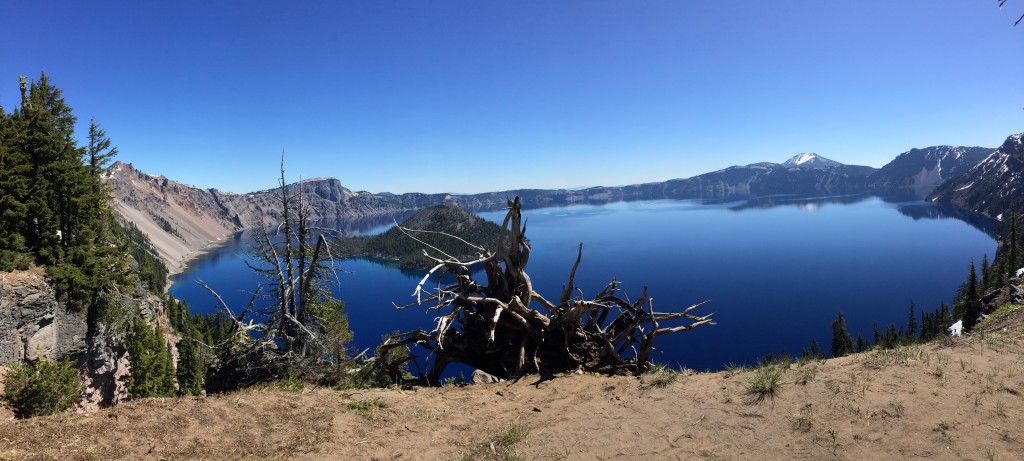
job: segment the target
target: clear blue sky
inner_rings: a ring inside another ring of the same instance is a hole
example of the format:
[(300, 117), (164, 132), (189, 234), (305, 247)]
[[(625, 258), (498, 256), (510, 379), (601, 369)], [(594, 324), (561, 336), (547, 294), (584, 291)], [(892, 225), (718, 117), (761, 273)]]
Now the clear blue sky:
[(1024, 130), (1024, 27), (1011, 26), (1024, 10), (1024, 0), (1011, 0), (1001, 12), (996, 0), (718, 1), (445, 1), (88, 1), (0, 0), (0, 103), (9, 111), (18, 101), (18, 76), (48, 72), (84, 124), (94, 116), (121, 151), (119, 158), (145, 171), (195, 185), (242, 193), (275, 186), (280, 152), (285, 150), (288, 178), (332, 176), (354, 190), (405, 192), (455, 192), (629, 184), (690, 176), (736, 164), (782, 160), (801, 152), (814, 152), (845, 163), (879, 166), (909, 148), (942, 144), (998, 146), (1007, 135)]

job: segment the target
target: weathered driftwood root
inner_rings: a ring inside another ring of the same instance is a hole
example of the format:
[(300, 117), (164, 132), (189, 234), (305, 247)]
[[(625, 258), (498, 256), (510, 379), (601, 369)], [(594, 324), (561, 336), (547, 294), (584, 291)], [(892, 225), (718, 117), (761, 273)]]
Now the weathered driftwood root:
[[(440, 313), (433, 331), (416, 330), (393, 337), (382, 346), (382, 353), (392, 348), (415, 344), (430, 350), (435, 357), (425, 379), (435, 383), (448, 363), (460, 362), (499, 377), (515, 377), (535, 373), (550, 374), (578, 369), (609, 374), (624, 373), (641, 373), (647, 370), (655, 338), (660, 335), (685, 331), (704, 325), (713, 325), (712, 314), (699, 316), (692, 313), (709, 301), (695, 304), (679, 312), (656, 312), (645, 288), (640, 298), (633, 302), (621, 295), (618, 282), (614, 279), (594, 298), (587, 301), (573, 283), (582, 253), (582, 243), (567, 283), (555, 304), (533, 290), (531, 279), (525, 270), (531, 250), (521, 218), (521, 202), (517, 196), (510, 204), (496, 248), (490, 250), (462, 241), (479, 251), (480, 257), (472, 261), (460, 261), (443, 253), (439, 256), (423, 252), (437, 264), (421, 279), (413, 294), (418, 301), (400, 308), (423, 306)], [(487, 285), (482, 285), (473, 279), (471, 268), (483, 266)], [(424, 285), (433, 280), (437, 281), (437, 287), (429, 294)], [(685, 321), (684, 325), (664, 326), (668, 321)], [(454, 282), (441, 286), (442, 274)], [(411, 238), (419, 231), (403, 229)]]

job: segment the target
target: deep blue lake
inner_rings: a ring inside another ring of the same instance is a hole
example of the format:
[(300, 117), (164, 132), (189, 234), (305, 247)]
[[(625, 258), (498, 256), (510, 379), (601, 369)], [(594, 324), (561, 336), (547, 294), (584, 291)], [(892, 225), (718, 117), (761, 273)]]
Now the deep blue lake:
[[(573, 264), (578, 243), (583, 242), (583, 258), (575, 281), (589, 299), (615, 276), (632, 299), (639, 295), (646, 284), (659, 312), (709, 299), (713, 301), (703, 311), (714, 311), (718, 324), (657, 338), (654, 361), (701, 370), (717, 370), (728, 364), (752, 364), (768, 353), (788, 352), (795, 355), (815, 337), (826, 352), (832, 339), (830, 325), (839, 309), (843, 310), (851, 333), (871, 339), (873, 325), (906, 324), (909, 301), (915, 300), (918, 314), (950, 301), (967, 274), (969, 262), (994, 253), (996, 242), (982, 230), (991, 224), (976, 220), (971, 224), (934, 205), (920, 201), (888, 201), (875, 197), (796, 198), (773, 197), (733, 202), (712, 203), (696, 200), (660, 200), (524, 210), (533, 250), (528, 268), (536, 290), (549, 299), (557, 298)], [(432, 329), (434, 315), (417, 308), (397, 312), (392, 303), (407, 304), (421, 274), (402, 271), (377, 261), (346, 260), (336, 263), (344, 271), (334, 295), (344, 301), (358, 349), (376, 346), (383, 334), (397, 330)], [(187, 302), (194, 312), (215, 312), (215, 299), (195, 282), (199, 278), (218, 291), (231, 306), (241, 309), (260, 280), (243, 263), (249, 244), (242, 237), (192, 263), (188, 271), (175, 277), (169, 293)], [(504, 211), (479, 214), (500, 224)], [(384, 231), (384, 227), (361, 229), (364, 234)]]

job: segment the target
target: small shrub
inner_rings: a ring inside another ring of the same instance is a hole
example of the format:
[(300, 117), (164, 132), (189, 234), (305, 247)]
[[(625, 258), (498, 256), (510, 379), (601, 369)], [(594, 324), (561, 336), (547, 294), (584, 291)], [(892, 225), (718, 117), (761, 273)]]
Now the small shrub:
[(644, 377), (644, 384), (646, 387), (659, 388), (663, 388), (675, 382), (679, 376), (678, 372), (665, 366), (654, 366)]
[(289, 369), (281, 379), (279, 383), (280, 389), (286, 392), (297, 393), (301, 393), (304, 389), (304, 380), (296, 374), (292, 369)]
[(754, 396), (756, 403), (760, 403), (769, 398), (774, 398), (779, 388), (782, 376), (782, 372), (777, 366), (762, 366), (756, 370), (754, 374), (748, 381), (746, 387), (746, 392)]
[(378, 398), (372, 400), (362, 401), (352, 401), (347, 404), (348, 409), (353, 411), (362, 416), (367, 418), (371, 418), (375, 410), (385, 408), (387, 407), (386, 403)]
[(507, 448), (523, 440), (529, 433), (529, 429), (524, 426), (517, 424), (511, 424), (494, 439), (494, 445), (501, 448)]
[(4, 379), (4, 398), (8, 401), (18, 417), (25, 418), (29, 417), (51, 415), (68, 409), (78, 400), (85, 389), (79, 378), (74, 364), (68, 358), (58, 362), (44, 357), (35, 362), (11, 365)]

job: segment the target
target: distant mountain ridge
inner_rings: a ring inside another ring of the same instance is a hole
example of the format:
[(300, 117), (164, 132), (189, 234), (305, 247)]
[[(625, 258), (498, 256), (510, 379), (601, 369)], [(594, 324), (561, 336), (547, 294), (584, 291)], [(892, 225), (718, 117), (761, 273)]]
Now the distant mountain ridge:
[(939, 186), (929, 198), (929, 200), (952, 203), (961, 208), (983, 214), (1001, 220), (1003, 214), (1012, 209), (1022, 210), (1024, 201), (1024, 133), (1018, 133), (1008, 137), (1001, 146), (965, 173)]
[[(782, 163), (764, 162), (732, 167), (687, 178), (617, 187), (592, 187), (576, 190), (525, 189), (465, 195), (409, 193), (402, 194), (354, 192), (332, 178), (317, 178), (287, 185), (288, 192), (293, 195), (301, 190), (312, 211), (311, 219), (322, 226), (346, 229), (357, 229), (386, 223), (398, 216), (407, 216), (430, 205), (451, 204), (471, 212), (502, 209), (512, 197), (519, 196), (526, 209), (579, 204), (601, 204), (618, 201), (666, 199), (737, 199), (778, 194), (825, 195), (907, 192), (923, 197), (941, 182), (966, 170), (982, 158), (987, 148), (937, 146), (905, 152), (882, 168), (844, 164), (815, 154), (799, 154)], [(279, 224), (281, 213), (277, 189), (238, 194), (199, 188), (138, 171), (130, 164), (117, 162), (108, 169), (105, 178), (114, 191), (114, 207), (122, 218), (133, 223), (149, 236), (172, 272), (180, 271), (194, 254), (242, 230)]]
[(945, 181), (960, 176), (979, 163), (996, 150), (992, 148), (951, 146), (935, 146), (921, 149), (912, 149), (899, 155), (872, 175), (871, 181), (876, 187), (887, 189), (910, 189), (922, 197), (926, 196)]

